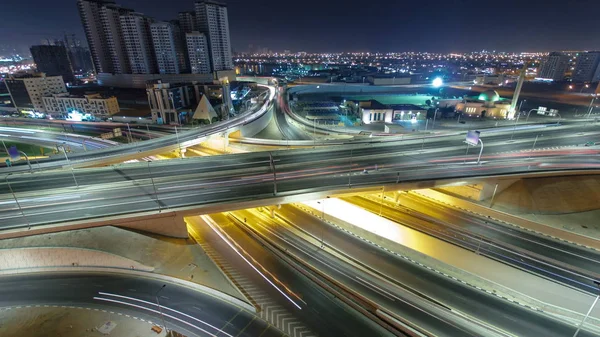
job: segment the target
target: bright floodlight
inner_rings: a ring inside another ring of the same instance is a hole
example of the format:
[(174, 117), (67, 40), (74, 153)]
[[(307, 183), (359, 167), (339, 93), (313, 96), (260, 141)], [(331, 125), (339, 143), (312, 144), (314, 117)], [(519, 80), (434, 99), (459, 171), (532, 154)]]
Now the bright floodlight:
[(437, 88), (441, 87), (443, 84), (443, 80), (440, 78), (438, 77), (433, 80), (432, 85)]

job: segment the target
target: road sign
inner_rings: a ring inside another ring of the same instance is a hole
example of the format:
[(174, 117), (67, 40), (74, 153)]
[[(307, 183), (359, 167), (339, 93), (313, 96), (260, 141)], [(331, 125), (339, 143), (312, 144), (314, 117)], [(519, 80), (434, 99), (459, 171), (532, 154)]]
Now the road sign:
[(111, 139), (115, 137), (114, 133), (110, 132), (106, 133), (103, 133), (99, 136), (103, 139)]
[(20, 154), (16, 146), (12, 146), (8, 149), (9, 155), (11, 160), (15, 161), (20, 160)]
[(468, 144), (472, 146), (477, 146), (479, 142), (480, 131), (470, 130), (472, 131), (468, 131), (465, 141)]
[(544, 107), (540, 106), (537, 110), (537, 114), (540, 115), (546, 115), (547, 111), (547, 107)]

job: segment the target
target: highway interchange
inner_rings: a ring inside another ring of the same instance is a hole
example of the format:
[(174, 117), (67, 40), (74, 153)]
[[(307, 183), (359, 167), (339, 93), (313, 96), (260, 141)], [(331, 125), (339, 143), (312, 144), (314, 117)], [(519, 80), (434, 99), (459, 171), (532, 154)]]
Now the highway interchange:
[[(284, 243), (288, 249), (302, 247), (309, 255), (308, 260), (317, 264), (339, 279), (358, 289), (360, 294), (372, 297), (401, 316), (410, 317), (413, 323), (435, 329), (434, 335), (477, 336), (478, 326), (473, 322), (464, 322), (451, 316), (461, 313), (487, 323), (504, 331), (488, 331), (485, 335), (497, 333), (501, 336), (508, 334), (520, 336), (563, 336), (572, 330), (569, 326), (535, 312), (473, 288), (415, 264), (388, 251), (376, 247), (361, 239), (326, 224), (315, 216), (307, 214), (297, 207), (290, 205), (284, 205), (277, 220), (270, 220), (247, 211), (233, 212), (241, 218), (246, 217), (252, 226), (270, 236), (279, 236), (278, 241)], [(378, 277), (366, 276), (354, 270), (344, 273), (349, 267), (326, 251), (311, 248), (302, 235), (292, 235), (294, 226), (289, 224), (302, 224), (301, 229), (296, 226), (295, 230), (307, 233), (315, 239), (317, 247), (321, 237), (332, 250), (349, 256), (376, 271)], [(441, 317), (417, 310), (399, 298), (389, 298), (389, 293), (404, 297), (407, 292), (415, 296), (429, 298), (435, 303), (443, 303), (442, 310), (437, 312)], [(279, 225), (268, 225), (269, 221)], [(420, 323), (428, 321), (433, 324)], [(453, 308), (448, 313), (448, 307)]]
[[(493, 175), (503, 175), (561, 169), (599, 169), (598, 150), (582, 146), (588, 140), (600, 140), (600, 134), (589, 131), (579, 136), (577, 127), (540, 129), (518, 131), (512, 143), (507, 143), (505, 134), (483, 134), (486, 149), (482, 165), (475, 165), (476, 157), (472, 153), (465, 157), (465, 147), (461, 140), (463, 136), (437, 137), (424, 144), (418, 140), (344, 146), (328, 149), (309, 149), (250, 153), (212, 157), (181, 159), (164, 162), (122, 164), (103, 168), (28, 173), (8, 175), (0, 183), (0, 192), (4, 196), (0, 205), (0, 227), (5, 229), (121, 214), (230, 202), (272, 197), (276, 188), (277, 196), (289, 196), (310, 192), (381, 185), (423, 180), (455, 179)], [(531, 148), (534, 136), (543, 132), (544, 137), (538, 141), (539, 148), (552, 147), (558, 148), (531, 152), (517, 152)], [(271, 156), (275, 170), (276, 187), (270, 161)], [(573, 145), (580, 145), (577, 149), (559, 148)]]
[[(478, 150), (463, 145), (464, 133), (423, 135), (414, 137), (343, 141), (329, 148), (287, 150), (114, 165), (110, 167), (73, 169), (73, 165), (111, 160), (136, 153), (140, 155), (166, 149), (172, 150), (193, 144), (224, 129), (248, 123), (258, 117), (253, 114), (202, 129), (187, 130), (173, 135), (109, 149), (73, 154), (70, 162), (59, 159), (41, 161), (30, 174), (25, 166), (3, 169), (6, 174), (0, 185), (0, 229), (15, 229), (117, 215), (198, 207), (216, 204), (230, 205), (231, 211), (241, 201), (296, 196), (308, 193), (412, 183), (456, 180), (527, 173), (577, 170), (582, 172), (600, 169), (599, 150), (583, 144), (600, 141), (600, 129), (596, 124), (567, 122), (481, 131), (485, 146), (480, 165), (476, 164)], [(492, 296), (418, 266), (327, 225), (292, 206), (284, 205), (278, 213), (289, 221), (275, 226), (263, 225), (275, 221), (253, 211), (234, 211), (231, 219), (221, 216), (219, 224), (230, 223), (224, 229), (244, 243), (254, 235), (274, 244), (270, 249), (253, 246), (258, 255), (274, 254), (275, 246), (283, 246), (331, 277), (389, 310), (391, 314), (426, 335), (463, 336), (566, 336), (574, 329), (559, 321)], [(446, 223), (460, 223), (462, 227), (449, 229), (469, 238), (452, 242), (471, 249), (476, 248), (491, 257), (516, 261), (516, 252), (525, 251), (532, 257), (544, 256), (543, 263), (528, 261), (521, 266), (541, 275), (594, 294), (594, 280), (599, 272), (596, 255), (582, 249), (499, 227), (489, 220), (465, 216), (449, 209), (428, 207), (427, 202), (402, 195), (404, 207), (421, 210), (418, 215), (386, 204), (382, 215), (400, 222), (424, 226), (440, 235), (448, 230)], [(143, 280), (135, 294), (123, 292), (124, 284), (135, 281), (124, 276), (56, 274), (45, 284), (41, 277), (33, 277), (21, 287), (32, 290), (4, 294), (2, 306), (15, 305), (19, 302), (49, 304), (66, 303), (91, 306), (109, 305), (131, 311), (132, 295), (152, 303), (152, 289), (161, 288), (157, 281)], [(352, 326), (323, 328), (322, 335), (363, 335), (369, 329), (380, 329), (353, 317), (357, 314), (341, 303), (323, 302), (328, 295), (283, 265), (276, 272), (302, 291), (304, 299), (325, 318), (337, 321), (353, 321)], [(191, 303), (209, 303), (211, 299), (201, 298), (191, 301), (160, 304), (207, 320), (211, 325), (229, 328), (225, 334), (255, 336), (260, 329), (264, 336), (277, 335), (246, 312), (238, 318), (239, 310), (221, 303), (218, 310), (195, 313)], [(310, 139), (287, 122), (282, 102), (271, 97), (262, 108), (260, 114), (272, 108), (280, 130), (286, 139)], [(380, 274), (365, 273), (299, 235), (298, 230), (313, 238), (326, 235), (328, 247), (369, 265)], [(174, 313), (167, 322), (192, 335), (217, 335), (215, 331), (200, 331), (188, 316)], [(204, 295), (170, 285), (171, 296), (178, 299)], [(368, 198), (352, 197), (351, 201), (367, 209), (381, 206)], [(87, 279), (86, 286), (70, 294), (64, 284)], [(3, 290), (24, 281), (18, 277), (2, 278)], [(104, 292), (128, 297), (101, 297), (93, 282)], [(422, 296), (432, 300), (423, 311)], [(594, 336), (589, 331), (582, 331), (578, 336)], [(545, 262), (559, 268), (547, 271)], [(401, 300), (384, 294), (401, 294)], [(312, 321), (313, 328), (326, 323)], [(49, 294), (41, 294), (44, 287), (50, 288)], [(236, 324), (224, 324), (233, 317)], [(156, 321), (156, 312), (147, 309)], [(49, 171), (57, 168), (68, 168), (62, 171)], [(294, 228), (293, 224), (302, 224), (302, 228)]]

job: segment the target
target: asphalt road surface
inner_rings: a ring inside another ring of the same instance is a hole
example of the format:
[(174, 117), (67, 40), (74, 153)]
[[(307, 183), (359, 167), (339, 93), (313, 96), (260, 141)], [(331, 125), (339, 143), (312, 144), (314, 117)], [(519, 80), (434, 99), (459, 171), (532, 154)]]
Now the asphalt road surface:
[[(87, 308), (94, 308), (123, 313), (149, 320), (163, 327), (163, 316), (159, 313), (162, 310), (167, 328), (192, 336), (245, 336), (249, 337), (262, 336), (281, 336), (282, 333), (245, 310), (206, 294), (173, 284), (148, 278), (127, 276), (115, 274), (73, 273), (46, 273), (15, 276), (0, 276), (0, 307), (31, 305), (63, 305)], [(156, 303), (156, 294), (165, 283), (166, 287), (160, 291), (158, 298), (161, 310)]]
[[(291, 205), (283, 205), (278, 213), (288, 221), (299, 226), (316, 237), (320, 237), (331, 246), (351, 256), (372, 268), (379, 271), (402, 287), (424, 294), (437, 301), (453, 309), (485, 322), (517, 336), (548, 337), (570, 336), (574, 333), (575, 328), (533, 311), (481, 291), (422, 267), (405, 259), (401, 258), (345, 232), (325, 224), (319, 219)], [(582, 330), (578, 336), (596, 336), (593, 334)]]
[(594, 281), (600, 280), (598, 272), (600, 268), (600, 256), (591, 250), (504, 226), (489, 219), (485, 219), (469, 214), (461, 214), (457, 211), (411, 194), (401, 194), (399, 201), (402, 206), (396, 206), (368, 197), (351, 197), (343, 199), (374, 213), (380, 212), (381, 216), (443, 240), (479, 253), (480, 254), (529, 271), (535, 274), (595, 295), (598, 289)]
[(321, 247), (309, 242), (290, 226), (283, 221), (271, 219), (256, 211), (243, 210), (232, 213), (239, 219), (246, 219), (246, 225), (266, 238), (284, 248), (288, 252), (292, 252), (301, 259), (309, 263), (326, 274), (331, 278), (370, 300), (401, 318), (424, 333), (430, 333), (436, 336), (481, 336), (483, 332), (490, 334), (491, 332), (476, 325), (470, 324), (461, 317), (453, 314), (447, 307), (441, 307), (433, 308), (433, 304), (428, 306), (426, 311), (422, 309), (423, 303), (422, 299), (416, 296), (340, 259)]
[[(465, 156), (465, 146), (458, 140), (446, 140), (445, 146), (417, 151), (407, 151), (403, 146), (383, 144), (337, 147), (332, 149), (311, 149), (250, 153), (143, 163), (124, 164), (103, 168), (15, 174), (0, 179), (0, 229), (12, 228), (144, 211), (156, 211), (178, 207), (249, 200), (272, 197), (274, 192), (274, 177), (270, 161), (271, 154), (276, 172), (278, 197), (336, 189), (376, 186), (401, 182), (443, 179), (457, 179), (480, 176), (568, 169), (581, 169), (600, 168), (599, 150), (587, 147), (546, 149), (533, 152), (514, 152), (505, 150), (530, 146), (531, 138), (520, 139), (521, 142), (510, 143), (486, 140), (488, 152), (482, 159), (483, 165), (475, 165), (476, 157), (471, 154)], [(582, 142), (578, 137), (557, 138), (545, 135), (545, 141), (553, 144)], [(556, 131), (562, 136), (574, 130)], [(593, 136), (587, 134), (586, 140)], [(416, 145), (406, 144), (410, 148)], [(600, 139), (600, 135), (592, 135)]]
[[(390, 336), (372, 322), (363, 318), (357, 313), (345, 306), (333, 296), (309, 280), (285, 262), (275, 256), (259, 242), (250, 237), (242, 230), (222, 214), (210, 215), (219, 225), (225, 233), (245, 251), (251, 256), (252, 261), (256, 261), (267, 270), (260, 270), (265, 275), (272, 280), (272, 284), (268, 284), (256, 271), (249, 268), (242, 269), (246, 275), (257, 279), (257, 283), (262, 283), (269, 292), (271, 298), (303, 322), (320, 336), (354, 336), (358, 337), (367, 336)], [(230, 259), (242, 260), (234, 252), (230, 250)], [(279, 288), (283, 293), (278, 292), (275, 287)]]

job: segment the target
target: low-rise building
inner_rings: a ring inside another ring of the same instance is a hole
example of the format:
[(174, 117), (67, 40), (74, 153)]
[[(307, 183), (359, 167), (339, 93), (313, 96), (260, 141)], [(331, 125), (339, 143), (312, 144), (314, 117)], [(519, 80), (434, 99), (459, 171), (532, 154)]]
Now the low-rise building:
[(43, 73), (33, 74), (33, 75), (28, 74), (19, 77), (15, 76), (9, 78), (5, 82), (13, 102), (19, 112), (46, 112), (43, 97), (55, 94), (64, 93), (68, 93), (64, 82), (62, 76), (47, 76)]
[(471, 97), (465, 96), (463, 102), (456, 104), (456, 111), (462, 114), (466, 117), (502, 119), (506, 119), (511, 105), (511, 100), (501, 98), (495, 90), (487, 90), (476, 96)]
[(210, 98), (222, 97), (222, 90), (220, 86), (210, 84), (194, 83), (180, 83), (172, 84), (158, 80), (153, 83), (147, 84), (146, 90), (150, 107), (153, 122), (160, 124), (180, 124), (186, 122), (186, 119), (191, 118), (192, 112), (196, 108), (205, 93)]
[(359, 102), (360, 110), (362, 114), (362, 120), (364, 124), (381, 123), (391, 123), (403, 121), (422, 120), (426, 119), (427, 115), (427, 109), (413, 104), (383, 104), (376, 100), (371, 100)]
[(74, 96), (67, 93), (62, 93), (60, 94), (54, 94), (50, 96), (43, 97), (43, 102), (47, 113), (59, 115), (68, 115), (72, 113), (91, 116), (95, 119), (104, 119), (121, 111), (116, 97), (103, 97), (99, 94), (95, 94), (80, 96)]

